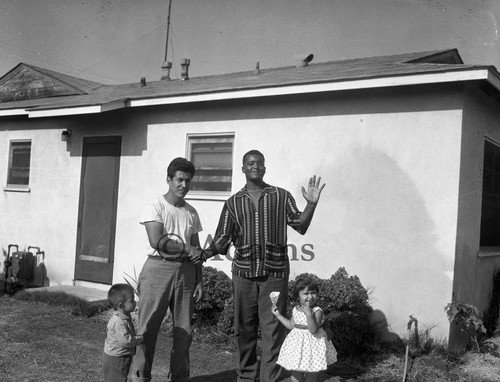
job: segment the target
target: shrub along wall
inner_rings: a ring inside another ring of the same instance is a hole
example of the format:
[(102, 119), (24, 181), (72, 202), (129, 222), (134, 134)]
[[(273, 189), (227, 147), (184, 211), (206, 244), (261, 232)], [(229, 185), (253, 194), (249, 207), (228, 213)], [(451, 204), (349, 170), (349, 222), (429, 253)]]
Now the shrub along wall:
[(205, 266), (203, 269), (203, 289), (204, 291), (202, 299), (196, 304), (194, 319), (196, 325), (201, 326), (216, 326), (224, 311), (228, 300), (232, 298), (232, 286), (231, 279), (223, 272), (209, 266)]
[(302, 277), (308, 277), (315, 278), (319, 286), (319, 296), (318, 305), (323, 309), (325, 316), (325, 324), (329, 326), (332, 331), (333, 335), (332, 341), (340, 355), (345, 356), (359, 355), (367, 350), (372, 339), (372, 336), (369, 330), (369, 315), (373, 310), (369, 303), (369, 295), (367, 289), (364, 288), (357, 276), (349, 276), (347, 272), (344, 268), (340, 268), (328, 279), (322, 279), (313, 274), (304, 273), (298, 275), (295, 279), (289, 282), (289, 316), (293, 307), (296, 303), (293, 298), (292, 292), (296, 280)]
[[(372, 336), (369, 330), (368, 319), (372, 309), (369, 303), (369, 295), (367, 289), (363, 287), (357, 276), (349, 276), (345, 268), (340, 268), (329, 279), (322, 279), (313, 274), (304, 273), (289, 281), (288, 308), (288, 317), (296, 303), (293, 297), (292, 292), (296, 280), (301, 277), (312, 277), (317, 281), (320, 290), (318, 304), (323, 310), (325, 314), (325, 324), (329, 326), (333, 333), (332, 341), (341, 357), (357, 355), (366, 351), (371, 343)], [(233, 335), (234, 311), (232, 297), (232, 286), (230, 278), (223, 272), (211, 267), (205, 266), (203, 274), (204, 297), (195, 307), (195, 326), (200, 327), (214, 326), (221, 335)]]

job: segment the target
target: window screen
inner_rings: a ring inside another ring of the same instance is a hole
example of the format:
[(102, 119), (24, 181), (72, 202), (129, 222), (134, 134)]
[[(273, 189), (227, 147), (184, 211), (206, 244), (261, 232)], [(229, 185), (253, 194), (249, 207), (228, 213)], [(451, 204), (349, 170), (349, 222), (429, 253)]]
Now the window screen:
[(220, 192), (230, 192), (232, 179), (232, 162), (234, 135), (212, 135), (208, 136), (198, 135), (188, 135), (188, 156), (195, 166), (196, 172), (191, 184), (191, 191)]
[(480, 246), (484, 247), (491, 246), (500, 246), (500, 148), (492, 143), (486, 140), (484, 150), (483, 176), (482, 199), (481, 228), (480, 237)]
[(22, 187), (27, 187), (29, 184), (30, 164), (31, 150), (31, 141), (12, 141), (10, 144), (8, 173), (7, 182), (7, 186)]

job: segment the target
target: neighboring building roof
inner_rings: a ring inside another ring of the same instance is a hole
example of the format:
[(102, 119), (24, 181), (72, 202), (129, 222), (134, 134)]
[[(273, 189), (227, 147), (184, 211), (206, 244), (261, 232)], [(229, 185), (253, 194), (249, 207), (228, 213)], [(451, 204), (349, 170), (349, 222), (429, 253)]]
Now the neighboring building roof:
[(103, 85), (103, 84), (72, 76), (35, 66), (22, 63), (18, 65), (23, 65), (46, 75), (53, 78), (57, 79), (62, 82), (72, 86), (81, 90), (88, 93), (94, 90)]
[[(0, 102), (0, 116), (26, 114), (30, 117), (36, 117), (103, 112), (117, 108), (241, 98), (365, 88), (474, 80), (487, 80), (500, 92), (500, 77), (496, 69), (491, 66), (464, 64), (456, 49), (344, 60), (314, 64), (304, 67), (287, 67), (234, 73), (192, 78), (188, 80), (164, 80), (149, 82), (143, 87), (140, 83), (119, 85), (104, 85), (24, 64), (24, 66), (80, 90), (78, 94), (5, 102)], [(0, 86), (6, 82), (11, 71), (0, 79)]]
[(103, 85), (97, 83), (82, 79), (26, 64), (20, 63), (0, 79), (0, 103), (31, 99), (38, 99), (52, 97), (74, 95), (82, 95), (94, 91), (98, 87)]

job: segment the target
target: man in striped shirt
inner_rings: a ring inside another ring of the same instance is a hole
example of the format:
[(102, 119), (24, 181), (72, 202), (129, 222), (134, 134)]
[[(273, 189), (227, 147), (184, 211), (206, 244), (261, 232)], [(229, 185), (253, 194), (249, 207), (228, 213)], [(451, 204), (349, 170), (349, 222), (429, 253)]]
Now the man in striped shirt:
[(218, 253), (226, 253), (232, 243), (235, 249), (232, 269), (235, 315), (235, 332), (239, 349), (238, 381), (259, 381), (256, 350), (259, 322), (261, 327), (262, 343), (262, 351), (260, 377), (260, 382), (276, 382), (281, 374), (281, 368), (276, 363), (281, 345), (285, 336), (284, 328), (274, 317), (271, 311), (271, 301), (268, 295), (273, 291), (280, 291), (280, 296), (277, 303), (279, 311), (285, 316), (288, 292), (289, 260), (287, 254), (287, 225), (291, 227), (301, 234), (305, 234), (310, 224), (324, 184), (320, 186), (321, 178), (310, 178), (307, 190), (302, 186), (302, 193), (307, 203), (303, 212), (299, 211), (293, 197), (288, 191), (265, 183), (263, 179), (266, 171), (264, 155), (255, 149), (244, 154), (242, 170), (246, 178), (246, 186), (227, 200), (223, 208), (215, 236), (210, 248), (202, 253), (203, 260)]

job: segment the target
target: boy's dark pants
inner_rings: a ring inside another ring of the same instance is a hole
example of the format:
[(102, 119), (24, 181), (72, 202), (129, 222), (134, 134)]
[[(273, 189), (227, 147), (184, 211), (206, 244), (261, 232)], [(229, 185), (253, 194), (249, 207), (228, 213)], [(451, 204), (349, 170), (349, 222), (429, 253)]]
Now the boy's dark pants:
[[(232, 275), (233, 283), (235, 318), (235, 331), (239, 353), (239, 362), (237, 366), (239, 382), (247, 381), (274, 382), (278, 380), (281, 374), (281, 367), (276, 364), (280, 348), (285, 337), (285, 328), (272, 313), (271, 308), (272, 304), (269, 295), (273, 291), (279, 291), (280, 295), (277, 305), (280, 312), (285, 316), (288, 291), (288, 278), (277, 278), (268, 276), (253, 278), (244, 278)], [(260, 322), (262, 339), (262, 352), (260, 374), (259, 380), (257, 354), (257, 342), (259, 322)]]
[(103, 352), (103, 359), (102, 361), (104, 378), (104, 382), (127, 382), (127, 379), (132, 361), (132, 356), (111, 356)]

